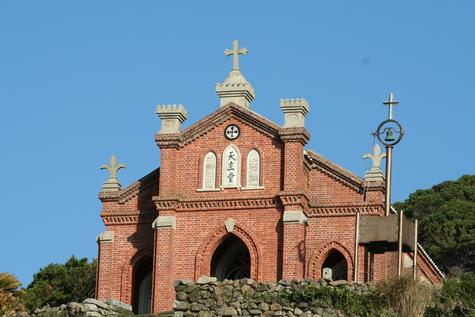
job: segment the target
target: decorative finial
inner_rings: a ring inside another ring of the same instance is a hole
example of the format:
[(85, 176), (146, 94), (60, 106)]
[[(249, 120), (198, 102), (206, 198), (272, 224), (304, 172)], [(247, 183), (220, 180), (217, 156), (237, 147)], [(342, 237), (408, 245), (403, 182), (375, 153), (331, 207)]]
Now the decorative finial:
[(117, 176), (117, 172), (121, 169), (126, 167), (126, 165), (121, 163), (117, 163), (116, 155), (112, 155), (109, 166), (105, 164), (101, 165), (99, 169), (107, 169), (109, 172), (109, 177), (102, 187), (103, 191), (106, 192), (111, 192), (120, 191), (121, 189), (121, 185), (118, 180)]
[(239, 54), (247, 54), (248, 52), (247, 48), (243, 48), (239, 49), (239, 42), (238, 40), (234, 40), (233, 43), (233, 48), (231, 49), (227, 49), (223, 52), (226, 56), (233, 55), (233, 71), (235, 70), (239, 71)]
[(388, 119), (393, 119), (393, 106), (399, 104), (399, 102), (395, 100), (394, 99), (394, 94), (391, 92), (389, 95), (388, 100), (384, 102), (383, 101), (383, 105), (387, 105), (388, 107)]
[(246, 108), (250, 108), (250, 104), (255, 98), (255, 92), (253, 87), (246, 79), (241, 72), (239, 66), (239, 54), (247, 54), (248, 50), (245, 48), (239, 48), (239, 41), (233, 40), (233, 49), (227, 49), (223, 52), (226, 56), (233, 55), (233, 66), (232, 70), (224, 81), (224, 82), (216, 84), (216, 91), (220, 99), (220, 106), (223, 107), (230, 103)]
[(368, 153), (363, 155), (363, 159), (371, 159), (372, 161), (372, 166), (370, 170), (365, 174), (365, 180), (370, 181), (384, 181), (384, 175), (381, 169), (381, 163), (382, 159), (386, 157), (386, 153), (381, 153), (381, 149), (379, 145), (380, 144), (375, 144), (373, 148), (373, 153)]

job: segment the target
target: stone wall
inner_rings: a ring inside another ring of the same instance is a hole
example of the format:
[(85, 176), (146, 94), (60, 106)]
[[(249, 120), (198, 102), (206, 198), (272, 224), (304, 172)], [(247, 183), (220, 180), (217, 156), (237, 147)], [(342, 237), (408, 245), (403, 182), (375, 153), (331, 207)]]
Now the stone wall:
[(36, 309), (30, 316), (35, 317), (97, 317), (120, 316), (132, 315), (132, 309), (130, 305), (115, 300), (101, 301), (93, 299), (86, 299), (81, 303), (73, 302), (56, 307), (50, 307), (48, 306)]
[(345, 316), (345, 313), (327, 305), (327, 307), (317, 306), (304, 301), (296, 302), (285, 300), (281, 294), (301, 292), (305, 289), (327, 287), (331, 292), (331, 288), (345, 288), (359, 294), (368, 294), (370, 291), (367, 286), (360, 284), (350, 285), (345, 281), (328, 282), (324, 280), (317, 281), (311, 280), (294, 281), (282, 280), (277, 283), (258, 283), (251, 279), (244, 279), (231, 281), (217, 282), (215, 278), (207, 277), (200, 277), (196, 283), (184, 280), (175, 282), (176, 298), (173, 308), (176, 317), (189, 316), (209, 317), (214, 316), (290, 316), (336, 317)]

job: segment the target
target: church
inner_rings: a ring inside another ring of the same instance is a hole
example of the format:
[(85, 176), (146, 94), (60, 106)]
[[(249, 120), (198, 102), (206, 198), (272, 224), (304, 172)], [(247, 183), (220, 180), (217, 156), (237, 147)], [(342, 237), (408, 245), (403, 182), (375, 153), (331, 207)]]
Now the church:
[(122, 188), (117, 178), (117, 171), (124, 167), (113, 155), (110, 165), (101, 166), (111, 174), (99, 194), (102, 205), (101, 217), (107, 230), (98, 236), (98, 263), (96, 295), (99, 300), (115, 299), (131, 304), (136, 314), (170, 311), (175, 298), (174, 281), (180, 279), (196, 280), (203, 276), (213, 276), (219, 280), (249, 278), (264, 282), (286, 279), (323, 278), (353, 282), (370, 282), (396, 276), (399, 263), (403, 272), (414, 272), (416, 278), (435, 284), (441, 282), (443, 275), (417, 241), (404, 235), (404, 252), (399, 260), (394, 238), (399, 233), (387, 225), (399, 217), (395, 214), (385, 216), (385, 188), (384, 175), (379, 166), (383, 157), (378, 146), (367, 156), (373, 160), (373, 168), (362, 178), (306, 147), (311, 135), (305, 126), (305, 118), (311, 108), (305, 99), (282, 99), (280, 103), (283, 119), (283, 125), (276, 124), (257, 113), (251, 105), (255, 97), (255, 90), (240, 71), (238, 55), (248, 53), (234, 40), (232, 49), (226, 50), (225, 55), (233, 56), (233, 67), (226, 79), (215, 86), (220, 105), (210, 109), (211, 114), (185, 128), (181, 128), (188, 116), (185, 107), (178, 105), (159, 105), (156, 111), (161, 121), (161, 130), (154, 136), (160, 152), (159, 167), (126, 188)]

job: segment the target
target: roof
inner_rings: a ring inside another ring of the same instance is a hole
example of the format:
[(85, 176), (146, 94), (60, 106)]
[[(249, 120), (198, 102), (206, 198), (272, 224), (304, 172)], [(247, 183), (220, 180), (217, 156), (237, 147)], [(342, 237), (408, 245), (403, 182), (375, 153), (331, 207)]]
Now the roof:
[(308, 160), (311, 163), (312, 167), (318, 169), (332, 177), (357, 190), (361, 190), (363, 188), (363, 184), (364, 180), (359, 177), (355, 174), (348, 170), (332, 162), (326, 158), (321, 155), (314, 152), (310, 150), (304, 150), (304, 158)]

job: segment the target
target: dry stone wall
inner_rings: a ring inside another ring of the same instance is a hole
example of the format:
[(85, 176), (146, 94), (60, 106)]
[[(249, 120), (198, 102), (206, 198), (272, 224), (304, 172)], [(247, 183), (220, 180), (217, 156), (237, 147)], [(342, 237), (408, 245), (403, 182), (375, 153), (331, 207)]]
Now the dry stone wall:
[(193, 316), (205, 317), (220, 316), (270, 316), (339, 317), (346, 316), (344, 312), (338, 310), (333, 307), (319, 307), (305, 301), (299, 302), (285, 300), (282, 295), (299, 292), (303, 294), (308, 287), (319, 288), (323, 287), (330, 288), (345, 288), (358, 294), (365, 294), (369, 292), (368, 286), (360, 284), (350, 285), (345, 281), (328, 282), (324, 280), (317, 281), (311, 280), (294, 281), (282, 280), (277, 283), (259, 283), (251, 279), (227, 280), (220, 282), (211, 277), (200, 277), (196, 283), (185, 280), (175, 282), (176, 298), (173, 307), (176, 317)]
[(36, 309), (30, 316), (33, 317), (112, 317), (132, 315), (132, 310), (131, 306), (122, 302), (113, 300), (104, 301), (100, 301), (93, 299), (86, 299), (81, 303), (73, 302), (56, 307), (45, 307)]

